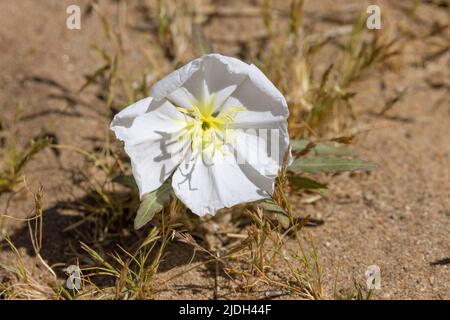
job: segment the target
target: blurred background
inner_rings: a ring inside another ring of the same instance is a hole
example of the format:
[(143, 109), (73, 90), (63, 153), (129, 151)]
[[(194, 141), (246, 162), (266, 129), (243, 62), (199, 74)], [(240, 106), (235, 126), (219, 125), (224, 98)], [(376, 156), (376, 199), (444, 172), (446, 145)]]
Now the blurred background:
[[(148, 231), (133, 231), (133, 220), (138, 204), (136, 195), (113, 180), (120, 173), (131, 173), (122, 149), (109, 132), (109, 124), (114, 114), (126, 106), (148, 95), (152, 85), (172, 70), (205, 53), (214, 52), (235, 57), (258, 66), (286, 97), (290, 108), (289, 129), (292, 138), (350, 144), (362, 158), (378, 163), (380, 168), (368, 173), (321, 174), (314, 176), (331, 191), (325, 195), (306, 191), (292, 196), (291, 203), (297, 214), (313, 219), (299, 240), (286, 241), (283, 250), (299, 250), (304, 245), (318, 263), (309, 265), (307, 290), (290, 288), (284, 296), (307, 298), (360, 298), (366, 267), (375, 264), (381, 267), (382, 289), (373, 293), (377, 298), (450, 298), (450, 169), (450, 61), (449, 0), (372, 1), (248, 0), (244, 1), (196, 0), (74, 0), (0, 1), (0, 214), (0, 298), (58, 298), (70, 296), (59, 288), (65, 277), (63, 269), (71, 264), (98, 265), (95, 255), (105, 257), (120, 245), (129, 251), (148, 237)], [(200, 255), (198, 268), (190, 270), (190, 260), (195, 250), (185, 243), (169, 243), (161, 263), (151, 273), (152, 289), (140, 291), (144, 298), (195, 298), (240, 297), (261, 298), (275, 283), (256, 280), (240, 269), (238, 276), (229, 271), (243, 263), (237, 260), (218, 274)], [(210, 228), (234, 228), (231, 233), (240, 233), (239, 223), (212, 221), (194, 229), (206, 243), (225, 240), (208, 237)], [(128, 298), (121, 287), (121, 268), (112, 273), (113, 283), (101, 279), (105, 291), (111, 285), (112, 297)], [(67, 20), (74, 13), (65, 11), (71, 4), (80, 7), (80, 29), (68, 29)], [(272, 269), (281, 282), (299, 281), (289, 266)], [(87, 297), (110, 297), (108, 293), (93, 290)], [(380, 28), (369, 28), (379, 15)], [(25, 218), (39, 217), (27, 222)]]

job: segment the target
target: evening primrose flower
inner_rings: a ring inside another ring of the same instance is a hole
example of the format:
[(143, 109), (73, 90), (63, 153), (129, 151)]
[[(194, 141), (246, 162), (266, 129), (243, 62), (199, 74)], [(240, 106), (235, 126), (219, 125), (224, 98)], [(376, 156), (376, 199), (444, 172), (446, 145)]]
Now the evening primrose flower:
[(208, 54), (192, 61), (165, 77), (153, 86), (151, 96), (135, 103), (117, 114), (112, 121), (111, 128), (119, 139), (125, 142), (125, 150), (131, 159), (132, 169), (141, 197), (159, 188), (166, 180), (170, 179), (174, 194), (196, 215), (215, 214), (219, 209), (270, 197), (273, 193), (275, 180), (289, 144), (287, 129), (288, 108), (285, 98), (256, 66), (247, 64), (237, 59), (217, 54)]

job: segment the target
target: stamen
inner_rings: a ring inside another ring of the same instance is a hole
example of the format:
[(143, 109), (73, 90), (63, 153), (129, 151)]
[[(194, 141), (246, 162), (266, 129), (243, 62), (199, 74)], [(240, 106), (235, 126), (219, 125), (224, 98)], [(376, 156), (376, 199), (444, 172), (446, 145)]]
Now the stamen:
[(209, 95), (209, 99), (205, 100), (191, 102), (192, 109), (188, 109), (177, 107), (178, 110), (190, 118), (186, 126), (186, 135), (190, 136), (192, 141), (191, 145), (192, 151), (199, 152), (207, 150), (213, 153), (221, 150), (226, 141), (225, 137), (227, 128), (234, 120), (236, 113), (244, 111), (246, 110), (244, 108), (232, 107), (223, 112), (219, 111), (213, 112), (216, 100), (214, 95)]
[(205, 131), (211, 128), (211, 126), (209, 122), (205, 121), (202, 123), (202, 129)]

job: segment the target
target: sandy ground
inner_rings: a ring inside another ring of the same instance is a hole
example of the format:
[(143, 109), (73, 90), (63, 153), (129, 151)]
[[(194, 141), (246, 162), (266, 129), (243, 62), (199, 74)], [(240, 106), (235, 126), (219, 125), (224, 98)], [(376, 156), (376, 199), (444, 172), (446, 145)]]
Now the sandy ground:
[[(379, 163), (381, 167), (370, 174), (343, 174), (330, 179), (330, 188), (334, 194), (333, 199), (309, 205), (299, 203), (298, 210), (304, 210), (313, 217), (324, 219), (324, 225), (306, 229), (315, 240), (324, 270), (326, 290), (330, 295), (336, 273), (339, 269), (338, 287), (350, 287), (352, 278), (363, 279), (367, 267), (374, 264), (380, 266), (382, 275), (382, 289), (376, 292), (376, 298), (397, 299), (450, 299), (450, 106), (449, 102), (450, 50), (433, 57), (432, 35), (426, 35), (435, 20), (448, 25), (448, 11), (424, 5), (417, 10), (417, 20), (410, 26), (426, 36), (406, 42), (399, 68), (375, 73), (359, 85), (361, 92), (354, 104), (366, 111), (379, 111), (395, 89), (408, 88), (408, 94), (382, 118), (364, 112), (359, 121), (362, 128), (372, 129), (358, 137), (356, 147), (363, 157)], [(0, 115), (4, 122), (12, 122), (21, 108), (20, 120), (16, 123), (18, 143), (24, 145), (29, 138), (50, 132), (56, 135), (59, 143), (75, 145), (92, 150), (104, 129), (93, 110), (98, 101), (88, 93), (81, 95), (85, 104), (68, 102), (59, 97), (62, 91), (73, 92), (83, 83), (85, 74), (93, 71), (98, 65), (92, 54), (91, 45), (103, 39), (100, 22), (94, 17), (85, 15), (81, 31), (70, 31), (65, 28), (65, 6), (74, 1), (45, 0), (0, 1), (0, 70)], [(43, 257), (51, 264), (73, 262), (75, 257), (68, 255), (68, 261), (60, 261), (61, 253), (69, 252), (69, 247), (76, 246), (79, 239), (75, 236), (69, 238), (61, 231), (71, 222), (76, 221), (76, 217), (61, 213), (55, 205), (68, 198), (67, 191), (76, 192), (71, 184), (70, 169), (77, 166), (82, 157), (64, 151), (58, 156), (47, 149), (27, 167), (27, 180), (31, 186), (43, 185), (45, 192), (45, 217)], [(201, 268), (184, 275), (175, 282), (164, 285), (157, 293), (158, 298), (212, 298), (213, 279), (207, 270)], [(159, 277), (165, 279), (178, 272), (189, 260), (191, 251), (170, 250)], [(28, 230), (22, 223), (7, 221), (4, 228), (12, 237), (23, 254), (32, 256), (28, 238)], [(22, 191), (15, 196), (8, 209), (8, 214), (22, 218), (31, 215), (33, 203), (28, 192)], [(226, 54), (239, 55), (239, 47), (214, 43), (212, 48)], [(223, 24), (229, 27), (230, 32), (239, 33), (238, 25), (245, 25), (245, 21), (225, 20)], [(311, 0), (306, 6), (311, 13), (326, 7), (326, 3), (316, 4)], [(207, 28), (211, 33), (223, 22), (212, 19)], [(11, 259), (11, 252), (0, 250), (0, 261)], [(59, 88), (38, 79), (51, 79), (64, 87)], [(229, 289), (224, 283), (218, 294), (226, 296)], [(0, 200), (2, 211), (7, 197), (3, 196)], [(345, 14), (346, 3), (339, 5)], [(88, 1), (75, 1), (83, 6)]]

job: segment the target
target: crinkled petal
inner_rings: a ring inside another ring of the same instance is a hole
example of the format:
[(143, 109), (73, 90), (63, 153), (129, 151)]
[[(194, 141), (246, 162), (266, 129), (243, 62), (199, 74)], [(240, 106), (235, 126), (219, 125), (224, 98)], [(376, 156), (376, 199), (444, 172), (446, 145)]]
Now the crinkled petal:
[(253, 183), (244, 173), (236, 162), (235, 156), (228, 152), (215, 152), (213, 156), (209, 161), (205, 161), (200, 155), (183, 162), (174, 173), (172, 179), (172, 187), (177, 197), (194, 213), (201, 216), (208, 214), (214, 215), (217, 210), (227, 207), (231, 207), (237, 204), (245, 202), (250, 202), (269, 197), (268, 193)]
[(156, 100), (160, 100), (166, 98), (171, 93), (182, 86), (200, 67), (201, 62), (201, 58), (197, 58), (178, 69), (174, 71), (153, 85), (151, 92), (152, 97)]
[(234, 123), (236, 126), (243, 127), (250, 125), (271, 123), (275, 122), (286, 121), (289, 115), (287, 103), (284, 97), (263, 73), (255, 66), (251, 65), (249, 69), (250, 71), (245, 81), (240, 84), (236, 90), (232, 93), (223, 106), (223, 111), (227, 111), (230, 108), (243, 108), (247, 111), (237, 113)]
[(227, 131), (227, 143), (234, 152), (233, 153), (239, 166), (248, 179), (256, 185), (270, 194), (272, 194), (274, 189), (274, 182), (280, 168), (279, 152), (280, 152), (278, 143), (271, 144), (272, 140), (278, 141), (278, 137), (267, 136), (278, 131), (268, 131), (251, 129), (247, 130), (236, 129)]
[(235, 113), (234, 119), (229, 127), (232, 129), (255, 129), (259, 131), (264, 130), (268, 131), (266, 137), (263, 136), (267, 144), (274, 147), (278, 146), (278, 152), (271, 153), (271, 157), (277, 161), (280, 166), (282, 162), (289, 143), (289, 139), (287, 125), (287, 119), (289, 115), (288, 107), (285, 98), (263, 73), (255, 66), (250, 65), (248, 76), (236, 89), (230, 96), (223, 105), (222, 112), (226, 112), (231, 109), (237, 108), (243, 111)]
[(115, 117), (111, 124), (111, 128), (119, 139), (125, 142), (125, 150), (130, 157), (134, 176), (140, 192), (141, 197), (146, 194), (158, 188), (171, 174), (183, 159), (187, 149), (188, 149), (189, 143), (183, 134), (186, 126), (185, 118), (169, 101), (165, 100), (157, 101), (148, 98), (137, 102), (124, 110)]
[(190, 109), (190, 106), (184, 102), (192, 99), (192, 97), (199, 101), (210, 97), (205, 97), (205, 84), (207, 89), (206, 92), (214, 95), (215, 103), (215, 109), (219, 108), (234, 91), (247, 77), (250, 71), (251, 66), (237, 59), (217, 54), (209, 54), (201, 57), (190, 62), (181, 68), (176, 70), (155, 84), (152, 89), (152, 95), (156, 100), (166, 98), (178, 105)]
[(142, 99), (124, 109), (117, 114), (115, 116), (111, 124), (111, 128), (115, 133), (120, 135), (122, 128), (127, 128), (131, 126), (133, 122), (136, 117), (143, 114), (147, 112), (153, 99), (151, 96), (146, 98)]

